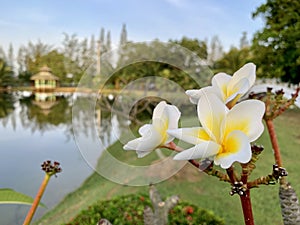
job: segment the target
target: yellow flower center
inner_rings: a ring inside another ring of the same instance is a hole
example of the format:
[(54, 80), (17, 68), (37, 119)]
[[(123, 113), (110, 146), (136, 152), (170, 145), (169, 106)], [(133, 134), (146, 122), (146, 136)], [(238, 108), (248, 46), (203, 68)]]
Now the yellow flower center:
[(240, 139), (235, 138), (235, 136), (231, 135), (231, 136), (224, 138), (220, 147), (219, 151), (217, 155), (223, 155), (224, 157), (224, 154), (233, 154), (237, 152), (240, 148), (242, 143), (238, 140)]

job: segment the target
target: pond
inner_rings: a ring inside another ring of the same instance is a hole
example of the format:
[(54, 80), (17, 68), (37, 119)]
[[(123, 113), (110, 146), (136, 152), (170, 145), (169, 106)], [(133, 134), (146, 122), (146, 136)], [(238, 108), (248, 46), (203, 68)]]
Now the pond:
[[(38, 218), (61, 201), (66, 194), (78, 188), (81, 184), (93, 171), (91, 164), (96, 163), (102, 151), (97, 152), (92, 156), (95, 160), (88, 165), (76, 145), (73, 134), (72, 113), (73, 96), (70, 94), (48, 93), (13, 92), (15, 93), (0, 93), (0, 139), (1, 147), (0, 180), (1, 178), (0, 188), (10, 188), (33, 197), (35, 196), (44, 176), (40, 166), (43, 161), (48, 160), (55, 160), (60, 162), (63, 172), (56, 177), (51, 178), (50, 182), (42, 199), (47, 208), (39, 207), (35, 217)], [(1, 225), (22, 224), (23, 221), (30, 207), (25, 205), (0, 205), (0, 217)], [(114, 142), (115, 138), (106, 129), (105, 136), (100, 137), (103, 143), (107, 146)], [(96, 120), (100, 113), (101, 124), (111, 123), (111, 119), (101, 118), (101, 114), (99, 110), (97, 115), (95, 115)], [(86, 130), (80, 127), (75, 130), (84, 132)], [(83, 108), (81, 116), (85, 116), (85, 111)], [(88, 123), (95, 120), (87, 120)], [(119, 126), (116, 122), (113, 126)]]

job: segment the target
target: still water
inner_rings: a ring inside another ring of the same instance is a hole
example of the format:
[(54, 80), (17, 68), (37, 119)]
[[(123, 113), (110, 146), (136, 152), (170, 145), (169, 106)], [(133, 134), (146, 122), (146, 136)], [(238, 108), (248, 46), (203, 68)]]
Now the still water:
[[(72, 124), (72, 108), (73, 96), (69, 94), (54, 94), (50, 95), (42, 94), (38, 95), (27, 92), (18, 93), (0, 93), (0, 149), (1, 153), (0, 162), (0, 188), (11, 188), (17, 191), (28, 195), (34, 197), (43, 178), (44, 174), (40, 167), (41, 163), (46, 160), (55, 160), (60, 162), (63, 170), (57, 177), (51, 179), (44, 195), (42, 201), (48, 207), (47, 209), (39, 208), (35, 218), (39, 217), (60, 202), (66, 194), (76, 189), (93, 171), (90, 166), (86, 163), (76, 145), (72, 131), (74, 128)], [(27, 212), (30, 207), (23, 205), (0, 205), (0, 225), (22, 224)], [(106, 131), (106, 136), (100, 137), (105, 145), (107, 146), (114, 142), (115, 138)], [(100, 156), (100, 151), (94, 155), (95, 163)], [(110, 123), (112, 119), (102, 119), (101, 123)], [(80, 127), (75, 129), (84, 131), (86, 129)], [(84, 116), (84, 109), (82, 109), (82, 116)]]

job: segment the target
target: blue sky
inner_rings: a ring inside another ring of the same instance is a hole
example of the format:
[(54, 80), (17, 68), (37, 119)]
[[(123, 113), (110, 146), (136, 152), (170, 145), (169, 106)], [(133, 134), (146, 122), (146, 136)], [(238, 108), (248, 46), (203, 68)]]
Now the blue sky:
[(119, 40), (122, 23), (126, 23), (128, 34), (128, 39), (135, 41), (148, 41), (157, 38), (162, 41), (166, 41), (170, 39), (179, 39), (183, 36), (204, 40), (206, 37), (209, 41), (214, 35), (218, 35), (226, 50), (232, 45), (238, 45), (243, 31), (248, 32), (248, 38), (251, 38), (254, 32), (262, 28), (263, 24), (261, 19), (252, 19), (251, 14), (258, 6), (265, 2), (264, 0), (253, 0), (249, 1), (241, 0), (151, 0), (146, 1), (140, 0), (126, 0), (122, 1), (100, 0), (28, 0), (24, 1), (10, 0), (11, 1), (1, 0), (0, 29), (0, 45), (6, 50), (10, 41), (16, 49), (22, 44), (26, 44), (30, 41), (37, 42), (38, 38), (44, 43), (51, 44), (55, 46), (59, 46), (63, 39), (63, 32), (70, 34), (77, 34), (78, 37), (89, 37), (93, 34), (98, 37), (101, 27), (111, 31), (112, 39), (113, 43), (117, 44)]

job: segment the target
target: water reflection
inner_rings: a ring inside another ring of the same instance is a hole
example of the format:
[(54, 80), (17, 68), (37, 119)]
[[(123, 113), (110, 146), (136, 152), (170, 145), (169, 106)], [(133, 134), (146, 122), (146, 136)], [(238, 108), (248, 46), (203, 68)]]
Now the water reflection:
[(37, 130), (42, 131), (49, 129), (49, 126), (53, 125), (54, 126), (59, 126), (60, 124), (71, 125), (71, 104), (69, 98), (62, 96), (57, 96), (53, 93), (51, 94), (41, 93), (37, 93), (31, 95), (27, 97), (22, 97), (20, 100), (21, 113), (20, 117), (22, 121), (22, 125), (26, 128), (30, 127), (33, 132)]
[[(128, 170), (114, 171), (115, 164), (111, 163), (104, 157), (100, 157), (106, 147), (118, 139), (122, 133), (126, 133), (127, 138), (132, 138), (128, 135), (131, 131), (130, 124), (136, 123), (136, 119), (142, 120), (151, 118), (151, 114), (154, 107), (153, 98), (141, 98), (141, 101), (134, 101), (136, 93), (128, 94), (116, 98), (111, 95), (103, 96), (98, 96), (98, 101), (94, 102), (95, 98), (92, 94), (77, 94), (73, 95), (61, 93), (45, 93), (16, 92), (12, 93), (0, 93), (0, 128), (1, 158), (0, 169), (1, 187), (8, 187), (34, 197), (42, 180), (44, 175), (40, 168), (40, 164), (45, 160), (55, 160), (61, 163), (63, 171), (57, 178), (52, 179), (42, 200), (47, 205), (49, 210), (61, 201), (65, 195), (79, 187), (84, 180), (93, 172), (93, 167), (100, 170), (109, 168), (109, 173), (115, 173), (116, 180), (127, 179), (128, 175), (137, 180), (146, 175), (143, 171), (135, 174), (128, 174)], [(10, 205), (0, 205), (0, 217), (1, 225), (21, 224), (30, 206)], [(130, 165), (134, 165), (134, 152), (118, 151), (110, 153), (109, 158)], [(186, 97), (184, 103), (176, 105), (189, 116), (195, 108)], [(146, 179), (157, 176), (158, 172), (145, 171), (150, 174)], [(38, 208), (37, 217), (41, 216), (47, 209)], [(171, 102), (176, 103), (180, 98), (175, 94)], [(94, 143), (101, 141), (100, 147)], [(152, 157), (155, 162), (160, 157)], [(73, 136), (76, 132), (76, 144)], [(162, 99), (155, 98), (156, 103)], [(73, 104), (76, 99), (77, 108)], [(103, 156), (109, 156), (106, 152)], [(188, 109), (187, 104), (192, 106)], [(74, 108), (77, 109), (74, 115)], [(127, 143), (127, 140), (120, 140)], [(146, 165), (150, 162), (145, 161)]]
[(14, 108), (14, 104), (15, 100), (13, 95), (8, 93), (0, 93), (0, 118), (4, 118), (6, 117), (13, 112)]
[[(82, 183), (93, 171), (84, 160), (75, 143), (73, 136), (73, 128), (79, 130), (83, 136), (90, 136), (92, 124), (96, 121), (101, 139), (106, 147), (115, 141), (114, 137), (111, 133), (112, 122), (116, 126), (118, 126), (117, 120), (113, 122), (107, 113), (102, 113), (99, 107), (97, 106), (95, 118), (91, 118), (87, 115), (84, 103), (80, 109), (80, 115), (74, 118), (75, 122), (72, 125), (72, 107), (74, 95), (59, 93), (40, 93), (36, 94), (28, 92), (15, 92), (13, 93), (0, 93), (0, 137), (1, 149), (0, 168), (1, 188), (10, 188), (34, 197), (42, 180), (44, 175), (40, 168), (40, 164), (45, 160), (49, 159), (61, 162), (63, 171), (57, 178), (52, 179), (42, 200), (48, 207), (48, 209), (38, 208), (37, 217), (38, 217), (62, 200), (65, 195), (79, 187)], [(0, 224), (6, 225), (13, 224), (22, 224), (29, 207), (21, 205), (0, 205)], [(79, 101), (86, 102), (89, 96), (76, 96)], [(101, 151), (100, 149), (94, 156), (96, 163)], [(76, 121), (84, 121), (84, 124), (78, 123)], [(73, 127), (76, 125), (81, 127)]]

